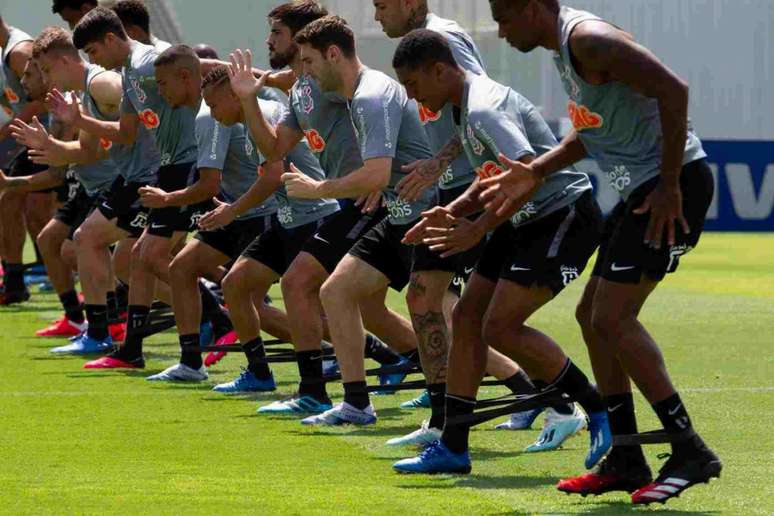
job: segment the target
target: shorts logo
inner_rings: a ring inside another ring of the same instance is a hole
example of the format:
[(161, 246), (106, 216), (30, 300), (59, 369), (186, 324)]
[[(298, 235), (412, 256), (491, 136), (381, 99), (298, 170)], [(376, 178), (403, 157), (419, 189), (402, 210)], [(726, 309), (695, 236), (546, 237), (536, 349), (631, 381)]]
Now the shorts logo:
[(434, 112), (432, 111), (420, 103), (417, 103), (418, 107), (419, 117), (422, 124), (425, 125), (430, 122), (436, 121), (440, 119), (442, 115), (442, 111)]
[(144, 109), (139, 115), (140, 120), (147, 129), (153, 129), (157, 128), (160, 124), (160, 120), (158, 115), (153, 110), (149, 109)]
[(105, 138), (100, 138), (99, 143), (101, 148), (107, 151), (111, 149), (114, 143), (110, 140)]
[(528, 202), (518, 211), (512, 216), (510, 220), (513, 225), (518, 225), (524, 222), (529, 219), (533, 216), (537, 214), (538, 211), (537, 208), (533, 202)]
[(194, 228), (198, 227), (200, 219), (202, 218), (204, 214), (200, 212), (196, 212), (191, 215), (190, 220), (190, 227)]
[(79, 183), (70, 183), (68, 187), (68, 192), (67, 197), (68, 201), (74, 200), (77, 195), (79, 190)]
[(625, 166), (616, 166), (613, 171), (608, 173), (608, 181), (612, 188), (619, 192), (621, 192), (627, 188), (631, 183), (631, 174)]
[(466, 133), (468, 141), (474, 154), (481, 156), (485, 149), (484, 145), (476, 137), (473, 128), (468, 124), (466, 128)]
[(564, 287), (568, 285), (573, 281), (579, 278), (579, 272), (577, 267), (571, 267), (562, 265), (560, 269), (562, 275)]
[(143, 229), (147, 227), (147, 222), (148, 222), (147, 218), (148, 214), (145, 212), (139, 212), (130, 224), (130, 227)]
[(7, 99), (11, 104), (15, 104), (19, 102), (20, 100), (19, 96), (9, 87), (5, 87), (4, 92), (5, 96)]
[(604, 124), (604, 120), (602, 116), (589, 110), (587, 106), (580, 105), (573, 101), (569, 101), (568, 106), (568, 110), (569, 116), (574, 128), (578, 131), (581, 131), (589, 129), (601, 128)]
[(315, 106), (314, 101), (312, 95), (312, 89), (309, 84), (305, 84), (301, 89), (301, 109), (305, 114), (309, 114), (313, 111)]
[(490, 160), (486, 162), (476, 169), (476, 173), (480, 179), (486, 179), (501, 174), (503, 171), (498, 163)]
[(326, 146), (326, 142), (319, 133), (319, 132), (314, 129), (309, 130), (304, 132), (309, 146), (313, 153), (319, 153), (323, 151)]
[(669, 253), (670, 258), (667, 270), (668, 272), (672, 272), (676, 269), (680, 257), (690, 252), (694, 248), (686, 244), (670, 246)]

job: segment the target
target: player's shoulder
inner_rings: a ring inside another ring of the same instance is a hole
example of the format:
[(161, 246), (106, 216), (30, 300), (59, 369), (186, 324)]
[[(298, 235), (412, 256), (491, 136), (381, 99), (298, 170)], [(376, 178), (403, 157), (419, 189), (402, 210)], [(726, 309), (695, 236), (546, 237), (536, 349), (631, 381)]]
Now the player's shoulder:
[(129, 66), (142, 76), (150, 75), (155, 77), (155, 62), (160, 53), (155, 47), (134, 41), (132, 45), (129, 61)]
[(401, 85), (396, 81), (386, 74), (380, 71), (368, 68), (362, 71), (358, 84), (352, 99), (353, 105), (363, 103), (369, 103), (375, 101), (381, 103), (386, 99), (392, 97), (401, 92)]
[(463, 27), (453, 20), (444, 18), (431, 13), (427, 17), (425, 28), (439, 33), (447, 39), (460, 40), (470, 40), (470, 37)]
[(478, 118), (490, 116), (492, 111), (498, 109), (505, 103), (512, 98), (515, 92), (509, 87), (498, 82), (485, 75), (477, 75), (470, 73), (466, 73), (466, 81), (468, 85), (467, 106), (468, 118)]

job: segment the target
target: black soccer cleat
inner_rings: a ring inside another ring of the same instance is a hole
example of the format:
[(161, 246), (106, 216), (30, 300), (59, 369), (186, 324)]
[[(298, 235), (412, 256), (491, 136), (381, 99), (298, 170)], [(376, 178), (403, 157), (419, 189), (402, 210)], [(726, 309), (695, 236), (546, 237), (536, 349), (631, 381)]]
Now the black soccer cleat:
[(722, 468), (722, 464), (718, 456), (707, 447), (703, 446), (694, 452), (671, 456), (660, 470), (660, 474), (655, 481), (639, 489), (632, 494), (632, 504), (645, 504), (645, 505), (655, 502), (666, 503), (669, 499), (677, 497), (685, 490), (696, 484), (703, 483), (708, 483), (711, 478), (719, 478)]

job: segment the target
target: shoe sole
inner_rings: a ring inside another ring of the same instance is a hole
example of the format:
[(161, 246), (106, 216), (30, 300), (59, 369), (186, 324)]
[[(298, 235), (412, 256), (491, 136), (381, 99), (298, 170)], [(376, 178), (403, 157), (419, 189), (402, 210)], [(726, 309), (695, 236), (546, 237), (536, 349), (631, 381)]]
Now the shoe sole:
[(402, 474), (414, 474), (435, 475), (452, 474), (461, 475), (465, 475), (470, 474), (472, 470), (472, 466), (467, 466), (465, 467), (448, 471), (412, 471), (402, 470), (395, 468), (394, 469), (397, 473)]

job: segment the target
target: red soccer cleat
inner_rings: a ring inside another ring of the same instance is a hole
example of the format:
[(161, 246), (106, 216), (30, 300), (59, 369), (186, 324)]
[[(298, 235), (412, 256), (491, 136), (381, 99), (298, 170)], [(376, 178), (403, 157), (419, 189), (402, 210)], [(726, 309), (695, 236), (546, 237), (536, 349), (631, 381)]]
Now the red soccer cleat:
[(575, 477), (562, 480), (557, 484), (557, 489), (568, 494), (578, 494), (584, 497), (590, 495), (598, 495), (615, 491), (624, 491), (630, 493), (649, 483), (653, 477), (649, 468), (641, 459), (636, 461), (627, 461), (623, 454), (613, 451), (591, 472)]
[(126, 361), (111, 354), (100, 358), (96, 360), (88, 362), (84, 365), (84, 369), (143, 369), (145, 366), (143, 357), (130, 361)]
[(87, 326), (87, 322), (79, 323), (75, 323), (64, 316), (46, 328), (39, 330), (34, 334), (38, 337), (71, 337), (76, 336), (86, 330)]
[[(232, 345), (238, 341), (238, 337), (235, 331), (232, 330), (216, 341), (215, 346), (219, 346)], [(205, 367), (209, 367), (220, 361), (228, 353), (224, 352), (209, 352), (205, 358), (204, 363)]]

